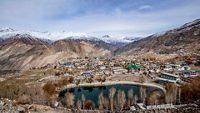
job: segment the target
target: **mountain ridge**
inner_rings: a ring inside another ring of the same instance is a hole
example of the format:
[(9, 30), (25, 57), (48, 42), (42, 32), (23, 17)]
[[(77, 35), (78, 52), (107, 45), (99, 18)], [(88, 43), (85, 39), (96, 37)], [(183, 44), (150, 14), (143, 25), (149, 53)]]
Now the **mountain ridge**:
[(41, 67), (46, 65), (49, 63), (56, 63), (57, 61), (71, 57), (90, 57), (107, 56), (111, 55), (111, 52), (101, 47), (97, 47), (93, 44), (83, 40), (82, 41), (78, 40), (60, 40), (52, 42), (49, 42), (49, 40), (43, 40), (33, 36), (26, 34), (17, 34), (15, 35), (10, 37), (2, 40), (1, 42), (0, 40), (0, 69), (3, 70), (23, 70), (28, 69), (34, 67)]
[[(158, 34), (159, 33), (144, 38), (140, 38), (125, 37), (129, 40), (133, 40), (133, 42), (128, 44), (126, 43), (115, 41), (117, 42), (109, 43), (104, 41), (98, 38), (94, 37), (90, 37), (84, 36), (86, 37), (75, 36), (69, 37), (54, 41), (40, 38), (33, 36), (30, 34), (23, 34), (18, 33), (10, 35), (4, 36), (6, 35), (0, 35), (0, 68), (3, 70), (19, 70), (28, 69), (34, 67), (41, 67), (46, 65), (50, 63), (55, 63), (62, 59), (66, 59), (72, 57), (76, 58), (77, 57), (105, 57), (122, 55), (129, 56), (137, 54), (141, 54), (152, 51), (159, 54), (184, 54), (191, 53), (200, 48), (200, 19), (187, 23), (177, 28)], [(6, 30), (0, 30), (0, 34), (4, 32), (10, 32), (15, 31), (11, 28)], [(112, 36), (106, 35), (103, 40), (108, 39)]]
[(160, 34), (155, 34), (142, 39), (128, 44), (125, 46), (114, 51), (115, 55), (130, 55), (152, 51), (163, 54), (178, 53), (178, 54), (186, 52), (193, 52), (198, 48), (200, 48), (200, 19), (198, 19), (191, 22), (185, 24), (177, 28), (170, 30), (167, 31)]
[(124, 39), (126, 38), (121, 37), (119, 38), (113, 37), (109, 35), (104, 35), (100, 37), (89, 35), (85, 33), (80, 33), (68, 32), (62, 31), (64, 32), (46, 32), (30, 31), (17, 30), (7, 27), (3, 28), (0, 28), (0, 37), (4, 39), (7, 38), (9, 38), (11, 36), (15, 36), (17, 34), (22, 34), (20, 35), (26, 34), (42, 39), (47, 39), (53, 41), (55, 41), (69, 38), (70, 39), (78, 39), (95, 40), (101, 40), (107, 43), (118, 43), (116, 42), (125, 43), (129, 43), (132, 41), (128, 40)]

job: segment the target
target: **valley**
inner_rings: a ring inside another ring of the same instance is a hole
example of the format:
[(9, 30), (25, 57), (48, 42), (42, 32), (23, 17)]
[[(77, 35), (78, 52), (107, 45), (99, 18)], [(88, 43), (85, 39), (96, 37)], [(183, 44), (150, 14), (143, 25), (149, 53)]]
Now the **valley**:
[[(102, 39), (90, 36), (74, 36), (64, 37), (58, 40), (49, 40), (44, 37), (48, 33), (30, 32), (23, 32), (10, 29), (4, 29), (0, 30), (0, 109), (1, 112), (15, 111), (36, 113), (34, 112), (110, 112), (153, 112), (153, 110), (158, 112), (177, 113), (183, 113), (192, 110), (196, 113), (198, 113), (200, 104), (199, 94), (200, 54), (200, 20), (198, 19), (191, 22), (187, 23), (180, 27), (166, 32), (162, 34), (156, 34), (143, 38), (138, 38), (134, 40), (130, 38), (122, 38), (123, 40), (113, 41), (109, 35), (104, 35)], [(66, 36), (66, 34), (60, 35), (59, 36)], [(12, 109), (7, 108), (11, 105)], [(52, 34), (48, 36), (56, 36)]]

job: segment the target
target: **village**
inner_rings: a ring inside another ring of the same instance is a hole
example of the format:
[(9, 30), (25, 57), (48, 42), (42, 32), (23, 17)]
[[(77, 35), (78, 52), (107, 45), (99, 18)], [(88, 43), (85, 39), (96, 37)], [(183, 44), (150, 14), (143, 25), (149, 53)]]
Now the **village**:
[(158, 61), (155, 59), (140, 59), (112, 58), (96, 58), (98, 57), (91, 58), (85, 57), (87, 58), (73, 58), (65, 60), (60, 61), (55, 64), (49, 64), (41, 68), (51, 68), (61, 70), (68, 70), (66, 71), (59, 71), (55, 74), (56, 76), (73, 77), (75, 81), (79, 81), (81, 83), (85, 83), (83, 82), (90, 83), (94, 82), (115, 81), (121, 81), (126, 80), (124, 81), (145, 82), (152, 82), (161, 83), (170, 82), (179, 84), (183, 84), (189, 82), (189, 80), (199, 75), (200, 71), (199, 69), (200, 63), (200, 58), (192, 58), (186, 59), (182, 61), (172, 62), (162, 62)]
[[(136, 58), (113, 57), (109, 58), (103, 57), (86, 57), (82, 58), (73, 58), (65, 59), (53, 64), (48, 64), (43, 67), (33, 68), (27, 71), (15, 73), (15, 76), (8, 74), (1, 76), (1, 84), (5, 82), (8, 84), (0, 87), (3, 92), (0, 97), (14, 98), (13, 99), (17, 98), (14, 92), (22, 92), (22, 99), (16, 99), (16, 101), (23, 101), (19, 102), (24, 104), (31, 103), (46, 104), (54, 107), (63, 106), (56, 98), (60, 98), (59, 97), (58, 93), (63, 90), (67, 88), (72, 88), (84, 86), (99, 86), (118, 83), (125, 84), (130, 84), (134, 83), (139, 84), (145, 84), (154, 86), (162, 89), (169, 96), (165, 97), (165, 104), (163, 104), (163, 101), (153, 100), (152, 102), (148, 102), (148, 106), (145, 107), (145, 103), (140, 103), (134, 104), (138, 106), (130, 106), (130, 108), (125, 108), (134, 112), (136, 111), (158, 109), (158, 110), (169, 109), (176, 109), (180, 106), (181, 102), (181, 92), (180, 90), (182, 85), (189, 84), (194, 78), (199, 76), (200, 72), (200, 57), (174, 58), (173, 60), (161, 61), (151, 57)], [(81, 108), (82, 110), (89, 109), (94, 109), (94, 105), (92, 108)], [(47, 99), (43, 96), (46, 96), (55, 99)], [(26, 92), (26, 90), (31, 88), (30, 92)], [(9, 89), (11, 90), (5, 90), (4, 86)], [(15, 85), (10, 84), (15, 81)], [(168, 85), (173, 83), (173, 86)], [(32, 95), (34, 93), (37, 95)]]

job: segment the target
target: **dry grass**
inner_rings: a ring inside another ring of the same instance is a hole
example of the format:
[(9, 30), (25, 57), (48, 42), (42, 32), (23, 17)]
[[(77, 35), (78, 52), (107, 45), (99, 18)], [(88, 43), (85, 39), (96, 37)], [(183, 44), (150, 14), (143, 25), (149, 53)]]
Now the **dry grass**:
[(51, 81), (47, 82), (43, 87), (43, 89), (48, 95), (53, 96), (51, 95), (55, 94), (56, 90), (56, 88), (55, 84)]
[(190, 84), (183, 85), (181, 88), (181, 93), (182, 91), (181, 96), (181, 101), (184, 103), (188, 103), (198, 100), (200, 100), (200, 76), (198, 76), (192, 80)]
[(31, 97), (27, 95), (21, 95), (23, 96), (19, 96), (17, 100), (17, 103), (20, 104), (30, 104), (31, 102)]
[(152, 52), (147, 52), (149, 53), (145, 53), (139, 56), (141, 59), (148, 61), (164, 61), (175, 58), (177, 55), (173, 54), (159, 54)]
[(53, 76), (50, 74), (54, 74), (56, 73), (55, 69), (36, 69), (32, 70), (29, 70), (19, 73), (20, 76), (17, 76), (13, 75), (13, 77), (7, 77), (6, 80), (0, 82), (0, 97), (5, 98), (14, 99), (19, 100), (19, 103), (25, 103), (20, 101), (21, 100), (23, 100), (24, 96), (25, 95), (29, 97), (30, 97), (32, 103), (44, 104), (49, 103), (50, 103), (51, 100), (49, 96), (55, 97), (56, 89), (57, 88), (67, 84), (71, 82), (73, 82), (73, 78), (60, 77), (56, 77), (60, 79), (55, 79), (51, 81), (48, 81), (50, 80), (40, 82), (41, 79), (49, 76)]

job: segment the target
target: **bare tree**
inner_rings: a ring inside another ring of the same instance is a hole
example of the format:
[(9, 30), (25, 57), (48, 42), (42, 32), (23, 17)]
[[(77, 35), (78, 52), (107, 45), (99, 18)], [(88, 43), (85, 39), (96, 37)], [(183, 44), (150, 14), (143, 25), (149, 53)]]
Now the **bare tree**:
[(65, 100), (67, 107), (73, 107), (74, 105), (74, 95), (71, 93), (67, 92), (65, 95), (66, 100)]
[(142, 103), (145, 103), (146, 97), (146, 88), (145, 87), (141, 85), (140, 87), (140, 91), (141, 99)]
[(86, 100), (84, 95), (82, 94), (81, 98), (82, 102), (82, 108), (85, 109), (85, 100)]
[(102, 110), (104, 109), (104, 97), (102, 91), (99, 95), (98, 99), (99, 109)]
[(173, 98), (173, 102), (175, 105), (177, 101), (178, 89), (177, 85), (174, 84), (173, 89), (174, 87)]
[(114, 96), (116, 92), (116, 89), (113, 87), (109, 89), (109, 93), (110, 103), (110, 107), (113, 112), (114, 109)]
[(156, 91), (152, 91), (149, 95), (148, 93), (147, 101), (146, 101), (148, 105), (150, 104), (151, 105), (155, 105), (165, 103), (164, 93), (163, 92), (159, 90), (154, 90)]
[(107, 111), (108, 110), (110, 106), (109, 105), (109, 99), (105, 97), (104, 98), (104, 107)]
[(182, 88), (178, 87), (178, 102), (180, 105), (181, 101), (181, 99), (180, 101), (181, 97), (181, 89)]
[(78, 108), (80, 110), (82, 106), (82, 103), (79, 99), (76, 103), (77, 110)]
[(99, 94), (98, 101), (100, 111), (101, 110), (110, 108), (109, 107), (109, 100), (105, 97), (104, 96), (102, 92)]
[(133, 92), (133, 89), (130, 89), (128, 92), (128, 103), (130, 106), (134, 104), (135, 100)]
[(134, 97), (134, 102), (132, 103), (136, 103), (138, 100), (138, 96), (136, 94)]
[(178, 86), (177, 88), (176, 84), (172, 83), (170, 83), (166, 85), (166, 92), (167, 90), (165, 97), (166, 103), (172, 103), (170, 104), (175, 103), (176, 103), (177, 97), (178, 92), (177, 94), (178, 90)]
[(119, 90), (117, 95), (118, 99), (119, 107), (120, 105), (120, 110), (122, 111), (125, 103), (126, 101), (126, 96), (124, 92), (124, 91)]

